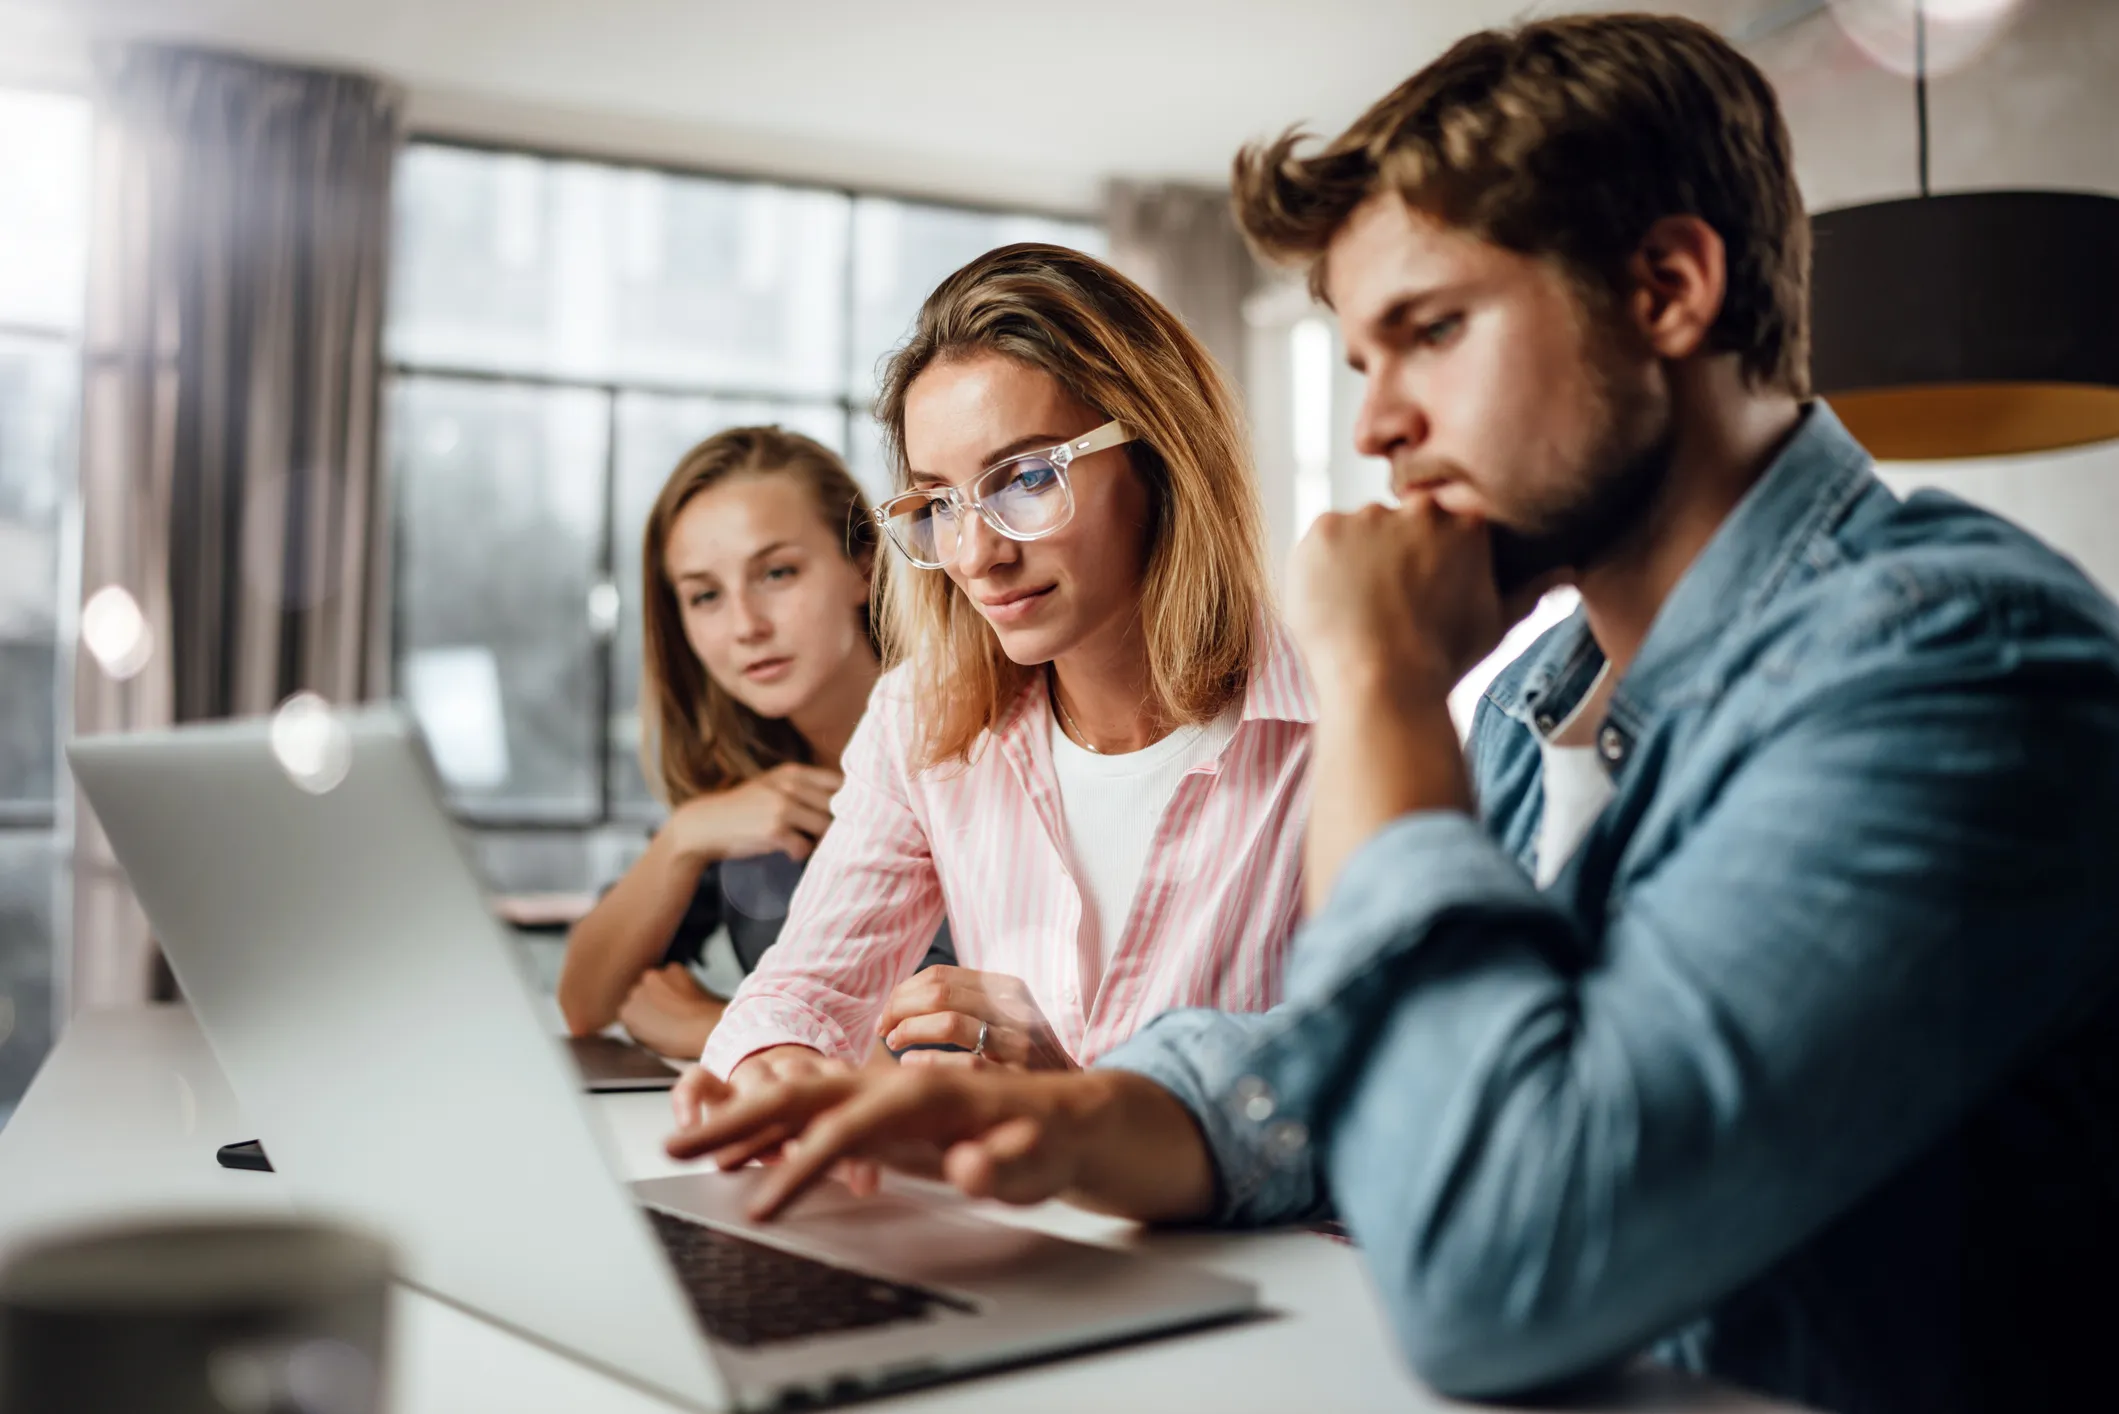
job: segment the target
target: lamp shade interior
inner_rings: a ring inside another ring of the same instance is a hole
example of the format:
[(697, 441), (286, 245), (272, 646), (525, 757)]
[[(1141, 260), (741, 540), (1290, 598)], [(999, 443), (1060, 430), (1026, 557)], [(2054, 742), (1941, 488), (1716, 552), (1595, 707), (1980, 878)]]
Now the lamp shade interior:
[(2119, 437), (2119, 198), (2067, 192), (1974, 192), (1885, 202), (1821, 213), (1813, 217), (1812, 342), (1813, 385), (1872, 454), (1887, 460), (2009, 454), (2047, 450)]
[(1879, 460), (1913, 460), (2007, 455), (2054, 450), (2119, 438), (2119, 387), (2071, 384), (1993, 383), (1954, 384), (1862, 390), (1831, 394), (1827, 400), (1855, 438)]

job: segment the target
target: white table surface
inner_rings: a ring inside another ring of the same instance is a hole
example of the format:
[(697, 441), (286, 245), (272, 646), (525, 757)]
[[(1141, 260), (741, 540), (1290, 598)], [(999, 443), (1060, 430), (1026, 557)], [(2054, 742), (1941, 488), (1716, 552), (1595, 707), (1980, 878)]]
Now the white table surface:
[[(1024, 1210), (980, 1204), (994, 1217), (1085, 1240), (1145, 1247), (1259, 1283), (1269, 1315), (1258, 1320), (918, 1391), (860, 1408), (976, 1412), (1123, 1410), (1309, 1411), (1430, 1410), (1456, 1408), (1417, 1385), (1397, 1359), (1353, 1249), (1311, 1233), (1156, 1234), (1056, 1205)], [(0, 1136), (0, 1252), (25, 1236), (107, 1217), (270, 1211), (288, 1202), (277, 1175), (221, 1169), (213, 1157), (219, 1144), (253, 1137), (187, 1009), (171, 1006), (84, 1014), (71, 1024)], [(435, 1300), (400, 1288), (394, 1309), (393, 1414), (572, 1411), (644, 1414), (674, 1407)], [(1691, 1410), (1757, 1414), (1788, 1408), (1643, 1365), (1573, 1410)], [(648, 1177), (678, 1170), (659, 1150), (668, 1115), (665, 1095), (600, 1096), (627, 1177)]]

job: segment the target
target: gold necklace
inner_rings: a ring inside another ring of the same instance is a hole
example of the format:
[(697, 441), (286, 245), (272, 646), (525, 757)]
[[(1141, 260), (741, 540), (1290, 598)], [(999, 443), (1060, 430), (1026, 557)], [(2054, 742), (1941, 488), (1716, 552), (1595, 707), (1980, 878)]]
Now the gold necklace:
[(1058, 695), (1056, 677), (1049, 679), (1049, 695), (1052, 703), (1059, 716), (1064, 730), (1086, 750), (1094, 754), (1103, 754), (1100, 748), (1090, 742), (1066, 710)]

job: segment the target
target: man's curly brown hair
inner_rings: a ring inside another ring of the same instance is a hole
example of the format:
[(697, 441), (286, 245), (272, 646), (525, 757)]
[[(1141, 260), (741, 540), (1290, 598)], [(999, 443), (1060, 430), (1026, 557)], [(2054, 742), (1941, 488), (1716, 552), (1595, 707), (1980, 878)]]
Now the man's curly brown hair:
[(1588, 299), (1612, 308), (1628, 287), (1627, 264), (1657, 219), (1694, 215), (1716, 230), (1725, 247), (1726, 291), (1708, 348), (1737, 354), (1751, 383), (1808, 396), (1809, 224), (1793, 172), (1790, 139), (1771, 86), (1755, 66), (1712, 30), (1690, 20), (1646, 14), (1557, 18), (1469, 36), (1369, 109), (1335, 140), (1307, 153), (1310, 136), (1292, 128), (1273, 142), (1245, 147), (1233, 165), (1236, 218), (1257, 251), (1272, 261), (1309, 263), (1312, 290), (1320, 294), (1325, 251), (1354, 211), (1375, 194), (1393, 191), (1418, 211), (1514, 252), (1554, 260)]

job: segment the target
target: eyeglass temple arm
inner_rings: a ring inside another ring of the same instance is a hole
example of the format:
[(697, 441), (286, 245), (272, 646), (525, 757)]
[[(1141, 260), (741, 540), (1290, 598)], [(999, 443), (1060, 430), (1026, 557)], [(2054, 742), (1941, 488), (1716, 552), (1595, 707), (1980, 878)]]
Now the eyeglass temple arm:
[[(1113, 420), (1056, 450), (1064, 450), (1070, 460), (1135, 440), (1133, 432), (1124, 422)], [(879, 525), (888, 525), (887, 507), (899, 499), (916, 494), (924, 494), (932, 498), (938, 494), (933, 492), (918, 493), (908, 491), (898, 493), (871, 509), (870, 516)]]
[(1114, 420), (1064, 445), (1072, 458), (1083, 456), (1134, 440), (1134, 434), (1124, 423)]

